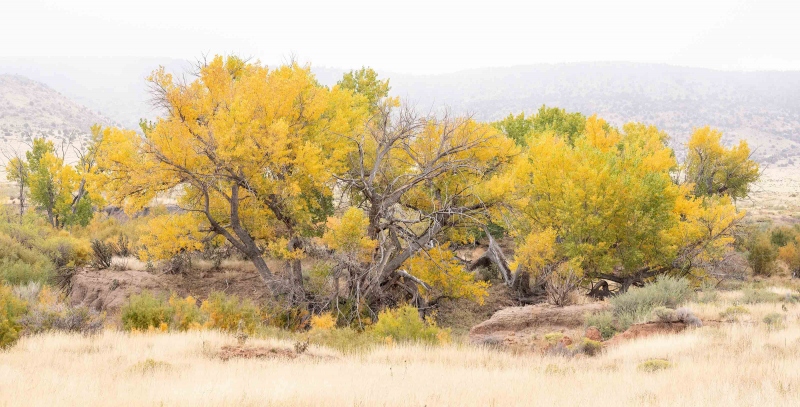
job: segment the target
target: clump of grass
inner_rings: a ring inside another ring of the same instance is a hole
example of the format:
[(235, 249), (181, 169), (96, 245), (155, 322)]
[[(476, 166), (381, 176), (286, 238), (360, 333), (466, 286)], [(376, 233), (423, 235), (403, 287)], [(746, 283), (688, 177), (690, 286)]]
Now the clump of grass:
[(763, 321), (767, 326), (768, 330), (778, 330), (784, 328), (784, 317), (779, 313), (771, 313), (766, 315), (763, 319)]
[(731, 306), (727, 308), (727, 309), (720, 313), (720, 318), (725, 321), (730, 322), (735, 322), (739, 320), (740, 316), (750, 314), (750, 311), (746, 307), (739, 305), (734, 305), (736, 306)]
[(130, 367), (130, 371), (135, 373), (144, 374), (152, 373), (160, 371), (167, 371), (172, 370), (172, 365), (169, 363), (148, 358), (149, 359), (137, 363)]
[(713, 285), (709, 284), (704, 284), (701, 289), (701, 290), (697, 292), (696, 298), (696, 302), (705, 304), (710, 303), (714, 303), (719, 299), (719, 294), (717, 290)]
[(638, 371), (646, 372), (650, 373), (668, 369), (672, 367), (672, 363), (665, 359), (648, 359), (637, 366)]
[(745, 288), (743, 291), (742, 302), (748, 304), (771, 303), (776, 303), (782, 301), (784, 296), (761, 288)]

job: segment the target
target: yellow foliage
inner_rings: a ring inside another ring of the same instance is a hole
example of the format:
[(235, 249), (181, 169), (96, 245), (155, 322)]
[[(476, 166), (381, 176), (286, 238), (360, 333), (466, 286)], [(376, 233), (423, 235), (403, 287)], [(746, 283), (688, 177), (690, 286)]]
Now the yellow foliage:
[(328, 219), (326, 232), (323, 236), (323, 242), (331, 248), (335, 250), (352, 256), (363, 262), (367, 262), (372, 258), (372, 254), (377, 246), (377, 241), (366, 236), (369, 221), (365, 214), (360, 209), (350, 206), (340, 218), (332, 217)]
[(422, 250), (408, 260), (404, 264), (409, 273), (431, 286), (431, 290), (423, 290), (422, 294), (424, 298), (430, 300), (439, 296), (443, 296), (451, 298), (465, 298), (483, 304), (488, 292), (489, 283), (484, 281), (476, 281), (474, 275), (466, 270), (463, 265), (456, 259), (454, 254), (449, 248), (449, 243), (434, 247), (428, 250)]
[(720, 255), (732, 241), (730, 227), (742, 216), (727, 198), (694, 198), (689, 187), (676, 184), (671, 176), (677, 166), (672, 149), (668, 147), (666, 134), (651, 126), (633, 123), (625, 125), (621, 132), (609, 127), (600, 119), (593, 116), (587, 119), (585, 133), (570, 145), (562, 138), (545, 134), (530, 140), (528, 154), (521, 158), (514, 172), (517, 183), (517, 194), (525, 197), (513, 203), (524, 215), (516, 225), (520, 242), (516, 262), (533, 271), (557, 259), (580, 259), (581, 265), (573, 265), (573, 269), (593, 273), (632, 273), (646, 266), (668, 266), (679, 255), (711, 259)]
[(140, 232), (139, 242), (140, 246), (139, 257), (145, 260), (153, 260), (168, 259), (183, 251), (192, 251), (201, 249), (203, 245), (201, 240), (202, 236), (197, 229), (197, 221), (192, 213), (172, 214), (158, 216), (150, 220), (144, 225), (140, 227)]
[(324, 313), (326, 314), (316, 315), (312, 316), (310, 323), (312, 329), (323, 330), (329, 330), (335, 328), (337, 321), (335, 316), (331, 313)]
[(747, 197), (750, 184), (759, 178), (759, 167), (757, 163), (750, 159), (750, 150), (746, 141), (741, 140), (739, 144), (728, 149), (721, 144), (722, 133), (707, 126), (695, 130), (687, 145), (687, 157), (685, 168), (687, 181), (693, 185), (695, 195), (700, 196), (725, 195), (735, 199)]
[(38, 296), (38, 302), (40, 306), (47, 308), (54, 306), (59, 301), (58, 294), (52, 290), (50, 286), (44, 285), (40, 290)]
[(191, 330), (197, 330), (202, 328), (202, 322), (203, 316), (197, 304), (197, 300), (193, 296), (188, 296), (185, 298), (180, 298), (176, 293), (172, 293), (168, 301), (174, 312), (173, 319), (176, 328), (182, 331)]

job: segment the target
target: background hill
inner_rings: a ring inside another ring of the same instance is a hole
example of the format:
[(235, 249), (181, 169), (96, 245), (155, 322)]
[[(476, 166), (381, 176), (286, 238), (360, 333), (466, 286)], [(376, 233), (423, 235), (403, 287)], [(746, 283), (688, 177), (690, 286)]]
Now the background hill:
[(46, 85), (21, 76), (13, 75), (0, 75), (0, 140), (10, 143), (15, 141), (28, 140), (34, 137), (41, 136), (56, 140), (77, 139), (88, 133), (91, 125), (95, 123), (114, 124), (111, 120), (101, 114), (75, 102)]
[[(652, 64), (641, 64), (608, 62), (487, 68), (435, 75), (409, 75), (382, 71), (381, 76), (391, 78), (392, 93), (413, 103), (422, 111), (448, 109), (457, 113), (469, 113), (482, 120), (497, 120), (511, 113), (534, 112), (543, 104), (601, 116), (617, 126), (632, 121), (651, 123), (666, 131), (678, 151), (695, 127), (709, 125), (724, 131), (726, 144), (746, 139), (755, 150), (755, 159), (773, 166), (786, 166), (800, 160), (800, 92), (800, 72), (730, 72)], [(145, 78), (156, 66), (163, 65), (170, 71), (190, 76), (193, 62), (163, 58), (128, 58), (0, 59), (0, 72), (23, 75), (44, 83), (73, 100), (103, 114), (124, 126), (136, 129), (140, 118), (154, 118), (159, 114), (150, 107)], [(313, 67), (321, 83), (331, 85), (341, 78), (344, 69)]]

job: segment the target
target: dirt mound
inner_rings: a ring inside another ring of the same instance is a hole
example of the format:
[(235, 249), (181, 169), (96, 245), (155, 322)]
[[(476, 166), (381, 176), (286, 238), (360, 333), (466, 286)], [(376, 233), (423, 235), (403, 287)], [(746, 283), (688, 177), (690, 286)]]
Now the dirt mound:
[(497, 312), (489, 319), (473, 327), (470, 331), (469, 336), (470, 342), (477, 344), (502, 345), (507, 346), (532, 345), (536, 342), (541, 340), (540, 336), (550, 332), (557, 332), (578, 331), (578, 336), (583, 325), (585, 314), (604, 310), (608, 305), (599, 302), (589, 304), (558, 307), (547, 305), (538, 305), (506, 308)]
[(175, 275), (134, 270), (123, 270), (125, 271), (85, 269), (78, 272), (73, 276), (70, 300), (73, 305), (83, 305), (99, 311), (105, 311), (112, 317), (117, 316), (120, 308), (129, 296), (146, 290), (158, 295), (168, 296), (172, 291), (182, 296), (191, 295), (199, 299), (206, 299), (211, 292), (219, 291), (258, 301), (264, 300), (267, 296), (268, 288), (254, 271), (246, 271), (226, 270), (218, 272), (193, 272)]
[(689, 326), (682, 322), (647, 322), (649, 323), (635, 324), (629, 327), (626, 331), (616, 335), (612, 338), (605, 342), (606, 346), (613, 346), (626, 341), (639, 338), (643, 338), (656, 335), (675, 334), (682, 332)]

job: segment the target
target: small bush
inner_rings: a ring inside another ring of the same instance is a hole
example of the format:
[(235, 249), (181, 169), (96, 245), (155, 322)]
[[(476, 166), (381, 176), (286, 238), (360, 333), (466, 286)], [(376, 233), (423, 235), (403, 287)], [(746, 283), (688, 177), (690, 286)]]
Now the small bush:
[(768, 330), (776, 330), (784, 328), (784, 317), (779, 313), (770, 313), (763, 318), (763, 322), (767, 325)]
[(25, 302), (17, 298), (13, 293), (10, 287), (4, 285), (0, 285), (0, 349), (4, 349), (13, 345), (19, 337), (22, 327), (18, 320), (24, 315), (27, 310), (27, 306)]
[(92, 262), (93, 266), (99, 269), (106, 269), (112, 266), (112, 260), (115, 250), (113, 243), (108, 243), (95, 239), (91, 241), (92, 255)]
[(255, 330), (259, 322), (259, 312), (255, 305), (249, 300), (240, 300), (237, 296), (233, 295), (229, 296), (221, 292), (214, 292), (202, 303), (200, 310), (208, 317), (204, 327), (212, 329), (217, 329), (228, 332), (236, 332), (241, 319), (244, 323), (244, 329), (248, 334), (252, 334)]
[(639, 364), (637, 368), (641, 371), (650, 373), (659, 371), (667, 369), (672, 367), (672, 364), (668, 360), (662, 359), (649, 359)]
[(603, 346), (601, 342), (592, 340), (584, 337), (581, 341), (574, 345), (573, 345), (575, 353), (580, 353), (584, 354), (588, 356), (593, 356), (597, 355), (602, 352)]
[(775, 260), (778, 258), (778, 249), (772, 243), (766, 233), (755, 233), (747, 243), (748, 255), (748, 262), (752, 269), (755, 275), (768, 276), (772, 275), (776, 270)]
[(720, 318), (728, 322), (734, 322), (738, 321), (740, 316), (743, 315), (749, 314), (750, 312), (746, 307), (736, 305), (738, 306), (733, 306), (729, 307), (724, 311), (720, 313)]
[(611, 298), (610, 302), (612, 306), (614, 315), (623, 329), (627, 329), (632, 324), (646, 321), (654, 308), (660, 307), (675, 308), (691, 299), (693, 292), (689, 286), (689, 282), (684, 279), (678, 279), (667, 276), (660, 276), (656, 281), (641, 288), (633, 288), (626, 292)]
[(205, 318), (197, 304), (196, 299), (191, 296), (184, 298), (182, 298), (173, 293), (169, 299), (168, 302), (173, 311), (173, 327), (181, 331), (197, 329), (201, 329)]
[(754, 288), (745, 288), (743, 292), (742, 302), (748, 304), (771, 303), (776, 303), (782, 301), (785, 297), (781, 295), (764, 289)]
[(694, 314), (689, 308), (683, 307), (676, 310), (675, 313), (677, 319), (687, 325), (695, 327), (702, 327), (702, 321), (696, 316)]
[(331, 313), (324, 313), (326, 314), (316, 315), (311, 317), (310, 325), (312, 329), (323, 330), (329, 330), (335, 328), (337, 321), (335, 316)]
[(708, 303), (714, 303), (718, 300), (719, 296), (717, 289), (712, 285), (708, 284), (704, 284), (701, 290), (697, 294), (696, 302), (705, 304)]
[(30, 310), (25, 316), (20, 319), (20, 324), (26, 334), (36, 334), (49, 331), (58, 331), (74, 333), (80, 333), (86, 335), (92, 335), (101, 331), (105, 321), (105, 315), (89, 309), (85, 306), (73, 307), (66, 306), (62, 303), (57, 303), (49, 306), (40, 304), (40, 305)]
[(438, 328), (435, 324), (432, 319), (423, 320), (419, 315), (418, 311), (414, 306), (406, 305), (401, 307), (393, 309), (388, 309), (381, 312), (378, 317), (378, 321), (372, 326), (371, 332), (380, 338), (391, 338), (391, 340), (398, 342), (420, 342), (430, 344), (437, 344), (449, 342), (449, 330)]
[(564, 334), (560, 332), (551, 332), (544, 335), (544, 340), (548, 343), (554, 345), (560, 341), (564, 336)]
[(663, 307), (657, 307), (652, 311), (653, 316), (656, 321), (665, 322), (678, 322), (679, 320), (675, 310), (667, 308), (662, 306)]
[(146, 291), (138, 295), (134, 295), (129, 298), (127, 303), (121, 308), (121, 316), (124, 329), (129, 331), (133, 330), (144, 331), (155, 328), (159, 328), (170, 323), (172, 319), (174, 311), (168, 304), (152, 295), (152, 293)]
[(586, 327), (593, 326), (598, 328), (604, 340), (607, 340), (613, 337), (618, 331), (614, 319), (613, 313), (609, 311), (602, 311), (604, 312), (595, 313), (586, 315), (584, 323)]

